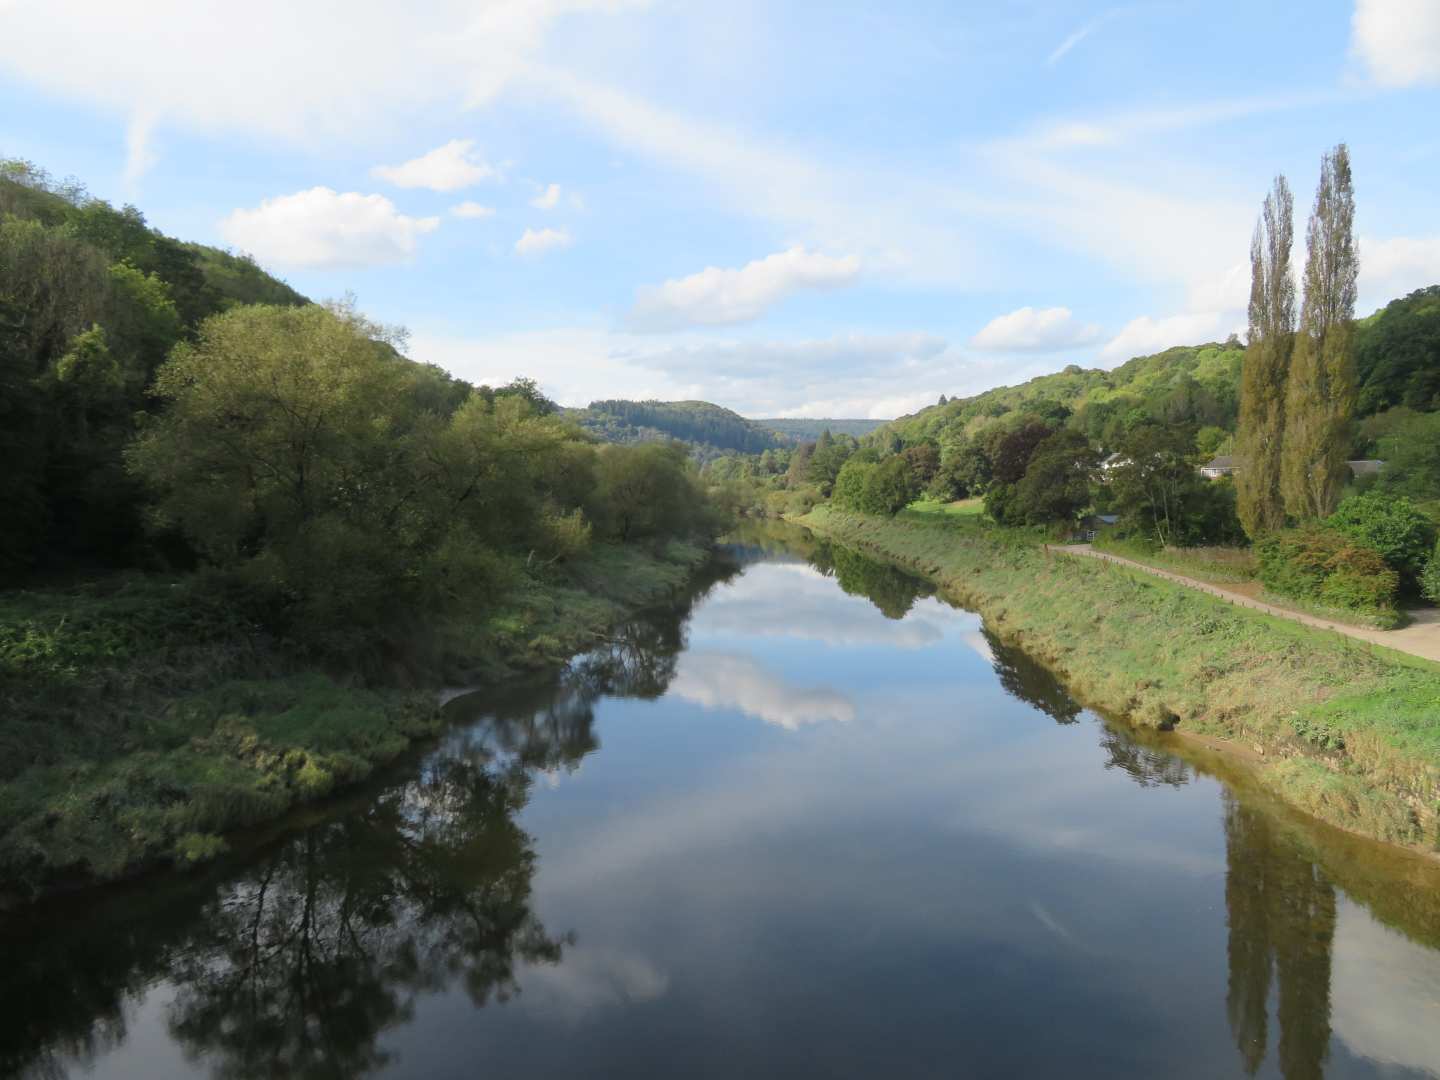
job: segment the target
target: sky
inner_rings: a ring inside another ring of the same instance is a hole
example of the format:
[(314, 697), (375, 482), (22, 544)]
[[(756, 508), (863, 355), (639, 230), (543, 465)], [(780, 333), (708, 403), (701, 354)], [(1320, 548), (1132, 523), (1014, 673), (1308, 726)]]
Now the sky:
[(1360, 312), (1440, 278), (1440, 0), (1159, 0), (1120, 6), (1071, 0), (826, 0), (255, 0), (243, 5), (192, 0), (0, 0), (0, 155), (27, 158), (115, 203), (132, 202), (168, 234), (243, 251), (315, 300), (353, 294), (369, 317), (410, 330), (409, 355), (492, 386), (525, 374), (567, 406), (610, 397), (710, 400), (750, 416), (893, 417), (932, 402), (1076, 365), (1111, 367), (1133, 356), (1244, 331), (1250, 231), (1274, 174), (1290, 178), (1301, 237), (1324, 151), (1345, 140), (1353, 154), (1361, 257)]

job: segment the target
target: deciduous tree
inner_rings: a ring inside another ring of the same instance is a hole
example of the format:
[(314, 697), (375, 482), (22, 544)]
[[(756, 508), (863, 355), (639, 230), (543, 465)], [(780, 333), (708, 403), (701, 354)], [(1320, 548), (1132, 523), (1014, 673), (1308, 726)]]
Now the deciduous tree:
[(1281, 490), (1282, 455), (1286, 424), (1286, 391), (1295, 326), (1295, 287), (1290, 265), (1293, 236), (1293, 198), (1284, 175), (1280, 175), (1265, 200), (1251, 245), (1252, 282), (1249, 309), (1248, 342), (1243, 364), (1237, 453), (1241, 460), (1237, 480), (1239, 515), (1248, 535), (1255, 537), (1284, 525), (1284, 502)]
[(1353, 322), (1359, 264), (1354, 234), (1354, 198), (1348, 149), (1343, 143), (1324, 156), (1316, 198), (1308, 226), (1303, 305), (1290, 370), (1285, 408), (1285, 446), (1281, 480), (1285, 506), (1291, 517), (1302, 520), (1327, 516), (1335, 507), (1349, 475), (1347, 463), (1356, 393)]

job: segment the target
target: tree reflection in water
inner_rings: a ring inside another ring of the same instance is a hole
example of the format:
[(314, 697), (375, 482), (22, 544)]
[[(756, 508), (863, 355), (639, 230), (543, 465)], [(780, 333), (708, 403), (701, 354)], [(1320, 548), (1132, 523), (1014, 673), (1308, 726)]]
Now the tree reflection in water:
[(1052, 671), (1032, 658), (1021, 649), (1003, 642), (987, 627), (982, 626), (982, 633), (989, 648), (994, 669), (1003, 688), (1014, 697), (1040, 710), (1061, 725), (1077, 722), (1082, 710)]
[(1321, 1078), (1330, 1040), (1330, 989), (1332, 945), (1336, 919), (1335, 890), (1314, 862), (1278, 833), (1272, 818), (1241, 803), (1227, 791), (1224, 796), (1227, 851), (1226, 900), (1229, 928), (1227, 1013), (1246, 1073), (1254, 1075), (1265, 1058), (1269, 1040), (1269, 1003), (1272, 981), (1278, 981), (1279, 1065), (1287, 1080)]
[(460, 986), (476, 1006), (505, 1000), (517, 991), (517, 971), (524, 965), (560, 963), (571, 937), (549, 932), (529, 908), (536, 856), (532, 839), (515, 820), (529, 798), (535, 772), (572, 768), (599, 745), (593, 729), (595, 703), (604, 696), (659, 697), (673, 678), (690, 606), (739, 567), (721, 563), (675, 604), (618, 628), (604, 644), (537, 683), (498, 695), (472, 695), (450, 703), (457, 726), (402, 782), (374, 785), (324, 813), (324, 819), (251, 859), (238, 876), (149, 888), (112, 898), (108, 913), (125, 934), (107, 933), (100, 922), (69, 919), (56, 931), (37, 910), (32, 927), (2, 941), (8, 965), (0, 977), (0, 998), (7, 1020), (0, 1042), (0, 1073), (60, 1076), (125, 1042), (127, 1010), (158, 981), (174, 987), (168, 1030), (189, 1057), (217, 1076), (353, 1076), (377, 1070), (389, 1060), (379, 1036), (411, 1019), (420, 996)]
[[(1296, 842), (1281, 834), (1272, 815), (1245, 805), (1227, 787), (1223, 791), (1227, 866), (1225, 896), (1228, 919), (1228, 966), (1227, 1015), (1246, 1075), (1256, 1075), (1269, 1050), (1271, 987), (1278, 982), (1278, 1065), (1285, 1080), (1320, 1080), (1330, 1044), (1330, 988), (1332, 947), (1336, 918), (1336, 892), (1319, 866)], [(998, 677), (1007, 691), (1063, 724), (1074, 723), (1082, 711), (1052, 672), (1017, 648), (1003, 644), (987, 628), (984, 632)], [(1102, 723), (1099, 727), (1106, 769), (1120, 769), (1142, 787), (1181, 786), (1189, 782), (1193, 769), (1165, 748), (1145, 746), (1137, 737)]]
[(528, 907), (536, 859), (532, 840), (514, 820), (529, 798), (534, 772), (572, 768), (599, 745), (593, 731), (594, 705), (603, 696), (659, 697), (669, 687), (684, 640), (683, 619), (665, 610), (620, 627), (603, 646), (577, 659), (544, 683), (495, 698), (478, 694), (452, 702), (451, 711), (466, 721), (422, 766), (413, 780), (385, 790), (360, 814), (314, 827), (270, 856), (200, 919), (205, 938), (192, 944), (174, 975), (180, 987), (169, 1026), (188, 1053), (216, 1061), (218, 1075), (354, 1075), (374, 1070), (388, 1060), (376, 1042), (380, 1032), (411, 1019), (416, 997), (459, 984), (478, 1007), (514, 994), (518, 965), (560, 962), (569, 937), (554, 937)]
[(467, 740), (429, 759), (416, 779), (384, 792), (360, 815), (315, 826), (267, 857), (224, 897), (208, 906), (170, 978), (179, 985), (170, 1020), (171, 1032), (188, 1053), (213, 1061), (216, 1076), (353, 1075), (376, 1069), (387, 1060), (375, 1041), (382, 1031), (411, 1018), (415, 996), (459, 983), (478, 1007), (514, 992), (516, 963), (559, 962), (564, 944), (546, 932), (528, 908), (535, 857), (531, 840), (513, 821), (528, 797), (529, 776), (519, 764), (492, 771), (490, 755)]
[(936, 587), (924, 579), (909, 574), (895, 567), (872, 559), (846, 548), (821, 541), (808, 556), (812, 565), (826, 576), (833, 576), (843, 591), (850, 595), (863, 596), (888, 618), (896, 620), (904, 618), (919, 598), (934, 595)]

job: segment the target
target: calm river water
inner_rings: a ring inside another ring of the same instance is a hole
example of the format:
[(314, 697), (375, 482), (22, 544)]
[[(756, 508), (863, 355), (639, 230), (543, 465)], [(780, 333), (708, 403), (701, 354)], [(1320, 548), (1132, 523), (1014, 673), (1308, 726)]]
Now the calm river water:
[(682, 608), (637, 620), (604, 649), (527, 688), (455, 699), (452, 734), (374, 784), (200, 878), (153, 881), (0, 919), (0, 1073), (148, 1078), (172, 1076), (627, 1077), (1440, 1077), (1440, 879), (1430, 865), (1331, 832), (1273, 807), (1220, 764), (1130, 736), (1077, 706), (1045, 670), (989, 635), (977, 617), (940, 601), (919, 581), (799, 535), (782, 544), (744, 544)]

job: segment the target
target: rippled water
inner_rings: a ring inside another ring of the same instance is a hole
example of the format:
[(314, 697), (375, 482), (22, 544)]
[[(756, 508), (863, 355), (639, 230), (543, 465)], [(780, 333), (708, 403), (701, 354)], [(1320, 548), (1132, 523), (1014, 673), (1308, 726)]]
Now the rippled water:
[(56, 905), (0, 923), (0, 1071), (104, 1076), (786, 1076), (1289, 1077), (1440, 1076), (1440, 878), (1429, 864), (1337, 834), (1270, 806), (1219, 762), (1128, 735), (1079, 707), (1044, 669), (991, 637), (976, 617), (932, 597), (922, 582), (799, 535), (780, 547), (737, 546), (701, 595), (625, 627), (608, 646), (535, 685), (456, 699), (452, 733), (378, 782), (201, 878), (139, 886)]

